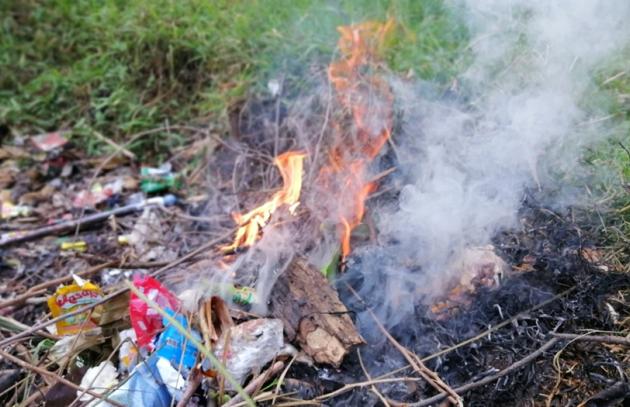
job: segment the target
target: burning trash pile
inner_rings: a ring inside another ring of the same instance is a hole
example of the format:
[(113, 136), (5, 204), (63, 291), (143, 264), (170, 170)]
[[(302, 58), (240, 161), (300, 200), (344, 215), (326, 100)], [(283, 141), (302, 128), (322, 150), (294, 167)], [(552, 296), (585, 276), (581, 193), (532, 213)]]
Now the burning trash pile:
[[(200, 130), (196, 142), (159, 167), (109, 164), (115, 159), (133, 163), (134, 155), (118, 145), (113, 156), (96, 166), (96, 174), (87, 184), (74, 149), (60, 133), (31, 139), (40, 151), (38, 182), (46, 181), (38, 193), (2, 197), (2, 218), (8, 221), (0, 240), (4, 267), (18, 276), (3, 284), (1, 358), (23, 370), (4, 369), (0, 389), (7, 404), (147, 406), (336, 405), (516, 405), (515, 398), (551, 405), (573, 405), (577, 399), (601, 406), (628, 397), (628, 337), (611, 332), (628, 332), (630, 277), (614, 271), (579, 225), (591, 224), (550, 211), (527, 187), (517, 201), (517, 227), (501, 228), (470, 212), (471, 223), (464, 222), (456, 205), (469, 205), (476, 195), (464, 202), (425, 200), (458, 191), (456, 172), (432, 191), (446, 167), (422, 173), (423, 188), (415, 189), (406, 169), (434, 159), (448, 143), (425, 137), (431, 148), (416, 152), (405, 139), (409, 120), (398, 116), (406, 85), (388, 71), (384, 55), (395, 21), (367, 22), (339, 27), (338, 53), (306, 97), (284, 100), (273, 91), (270, 104), (257, 97), (234, 109), (230, 138), (222, 139)], [(24, 153), (26, 146), (2, 149), (3, 166), (11, 169), (4, 186), (19, 183), (14, 159)], [(418, 222), (426, 207), (452, 217), (449, 229), (440, 229), (430, 215)], [(500, 196), (500, 191), (478, 182), (481, 198)], [(482, 229), (489, 239), (456, 239)], [(452, 168), (479, 164), (458, 155)], [(73, 184), (73, 197), (57, 191), (64, 184)], [(421, 106), (428, 119), (437, 107), (429, 103)], [(490, 218), (507, 218), (500, 205)], [(28, 223), (36, 220), (49, 219), (43, 228)], [(188, 167), (205, 150), (199, 167)], [(470, 178), (486, 173), (474, 166)], [(50, 314), (35, 315), (46, 304)], [(63, 276), (48, 272), (63, 266)]]

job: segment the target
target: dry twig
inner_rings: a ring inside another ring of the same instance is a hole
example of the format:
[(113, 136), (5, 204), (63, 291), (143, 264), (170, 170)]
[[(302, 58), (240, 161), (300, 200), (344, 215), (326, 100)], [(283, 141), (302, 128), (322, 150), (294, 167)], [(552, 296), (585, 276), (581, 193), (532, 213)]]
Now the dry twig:
[(600, 335), (578, 334), (559, 333), (554, 333), (550, 334), (554, 337), (574, 341), (586, 341), (595, 342), (616, 344), (621, 345), (630, 346), (630, 338), (623, 337), (619, 336), (607, 335), (604, 336)]
[(201, 383), (203, 376), (201, 372), (197, 369), (194, 369), (190, 376), (188, 385), (187, 385), (186, 389), (183, 394), (176, 407), (185, 407), (190, 399), (193, 395)]
[[(278, 361), (273, 364), (267, 371), (261, 374), (254, 379), (252, 379), (248, 385), (244, 388), (245, 392), (251, 396), (253, 396), (267, 380), (275, 375), (281, 371), (284, 367), (284, 362)], [(226, 403), (223, 407), (233, 407), (242, 401), (242, 397), (237, 394)]]
[[(488, 384), (508, 374), (525, 366), (537, 358), (556, 344), (560, 339), (556, 338), (552, 338), (537, 350), (533, 352), (494, 375), (486, 377), (478, 381), (469, 383), (465, 385), (455, 388), (454, 391), (459, 394), (463, 394), (471, 390)], [(437, 395), (419, 402), (406, 405), (409, 407), (424, 407), (439, 402), (448, 396), (448, 394), (444, 392)]]
[[(122, 288), (104, 297), (100, 300), (91, 304), (60, 316), (41, 323), (21, 332), (0, 341), (0, 347), (6, 346), (19, 340), (25, 337), (33, 334), (49, 326), (65, 319), (91, 310), (97, 306), (105, 303), (127, 292), (129, 288)], [(150, 275), (155, 276), (180, 264), (208, 250), (231, 235), (233, 232), (228, 233), (203, 245), (183, 256), (175, 260), (155, 271)]]
[(83, 388), (68, 380), (54, 373), (28, 363), (20, 359), (1, 350), (0, 351), (0, 356), (9, 361), (18, 365), (23, 368), (44, 376), (61, 383), (80, 392), (86, 393), (94, 397), (107, 402), (112, 405), (120, 407), (124, 407), (123, 405), (91, 390)]
[[(390, 334), (370, 308), (366, 306), (368, 312), (379, 328), (388, 339), (400, 352), (418, 374), (422, 377), (433, 387), (439, 391), (443, 391), (449, 395), (449, 399), (454, 405), (463, 406), (461, 399), (457, 393), (434, 372), (425, 366), (421, 358), (402, 345)], [(358, 300), (365, 304), (363, 300), (358, 294), (350, 285), (346, 283), (347, 287)]]
[[(386, 407), (391, 407), (389, 402), (388, 401), (384, 396), (377, 388), (375, 385), (372, 385), (370, 389), (380, 400)], [(357, 348), (357, 354), (360, 365), (367, 379), (370, 380), (372, 379), (370, 375), (364, 365), (361, 355), (360, 349)]]

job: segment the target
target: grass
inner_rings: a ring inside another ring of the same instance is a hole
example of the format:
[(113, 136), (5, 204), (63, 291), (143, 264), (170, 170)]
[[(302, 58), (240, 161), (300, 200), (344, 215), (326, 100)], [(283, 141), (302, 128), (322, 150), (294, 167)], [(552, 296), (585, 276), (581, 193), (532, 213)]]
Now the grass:
[[(315, 61), (326, 63), (334, 52), (338, 25), (370, 19), (395, 18), (397, 27), (386, 54), (390, 69), (447, 85), (465, 67), (467, 34), (463, 24), (444, 7), (443, 0), (342, 0), (331, 2), (312, 0), (213, 0), (3, 0), (0, 7), (0, 133), (29, 134), (66, 128), (92, 154), (101, 154), (110, 148), (93, 134), (97, 132), (117, 141), (125, 141), (138, 132), (178, 123), (211, 124), (225, 134), (227, 109), (253, 91), (260, 90), (269, 77), (283, 71), (302, 70)], [(611, 119), (612, 141), (603, 143), (586, 157), (593, 167), (605, 169), (600, 187), (612, 196), (612, 206), (620, 210), (630, 203), (625, 187), (630, 180), (630, 71), (626, 52), (597, 73), (596, 83), (600, 85), (586, 104), (605, 106), (614, 115)], [(174, 147), (186, 143), (186, 134), (163, 131), (139, 139), (129, 147), (144, 160), (157, 163)], [(612, 237), (620, 241), (630, 234), (630, 209), (613, 214), (611, 219), (621, 233)], [(627, 74), (614, 78), (620, 71)]]
[(630, 67), (627, 62), (630, 54), (629, 48), (598, 73), (596, 81), (600, 86), (600, 104), (606, 104), (610, 119), (607, 131), (611, 137), (605, 142), (601, 143), (587, 155), (586, 160), (595, 169), (598, 175), (598, 182), (594, 185), (598, 188), (597, 195), (602, 196), (603, 205), (600, 231), (603, 235), (608, 249), (608, 258), (618, 268), (630, 273), (630, 127)]
[[(92, 154), (102, 153), (106, 145), (93, 135), (97, 131), (117, 141), (124, 140), (137, 132), (175, 123), (208, 122), (223, 123), (227, 107), (242, 98), (269, 73), (288, 64), (304, 65), (320, 58), (330, 58), (337, 36), (335, 26), (369, 18), (395, 17), (400, 23), (388, 55), (391, 66), (398, 71), (415, 70), (420, 77), (447, 79), (453, 72), (455, 53), (464, 42), (465, 32), (452, 30), (452, 19), (437, 0), (424, 1), (421, 5), (414, 1), (341, 1), (339, 7), (324, 7), (316, 0), (218, 1), (192, 0), (184, 2), (173, 0), (4, 0), (0, 5), (0, 124), (18, 134), (28, 134), (62, 128), (70, 130)], [(165, 132), (140, 140), (130, 147), (132, 151), (147, 156), (157, 154), (184, 142), (184, 136)]]

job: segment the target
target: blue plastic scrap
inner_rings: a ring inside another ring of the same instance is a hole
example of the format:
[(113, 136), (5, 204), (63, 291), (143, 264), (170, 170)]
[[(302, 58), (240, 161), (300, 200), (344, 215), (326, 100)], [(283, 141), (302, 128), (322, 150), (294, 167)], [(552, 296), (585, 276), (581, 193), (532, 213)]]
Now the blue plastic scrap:
[[(155, 354), (170, 361), (172, 365), (176, 368), (181, 365), (184, 371), (190, 370), (194, 367), (197, 357), (198, 349), (165, 318), (164, 317), (163, 323), (166, 328), (160, 336), (157, 342)], [(183, 315), (175, 313), (172, 309), (166, 308), (166, 312), (175, 319), (197, 340), (201, 342), (201, 337), (198, 332), (190, 328), (187, 320)]]
[(130, 407), (170, 407), (172, 399), (167, 387), (162, 381), (161, 377), (156, 365), (158, 360), (157, 355), (152, 355), (149, 359), (137, 366), (133, 371), (128, 380), (112, 393), (106, 396), (111, 400)]

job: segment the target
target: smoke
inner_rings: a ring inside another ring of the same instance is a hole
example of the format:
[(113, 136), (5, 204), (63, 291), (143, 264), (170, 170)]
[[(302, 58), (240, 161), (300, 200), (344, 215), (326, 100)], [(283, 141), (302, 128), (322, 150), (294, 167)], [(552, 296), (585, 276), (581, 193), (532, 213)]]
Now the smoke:
[(377, 305), (382, 320), (395, 326), (419, 298), (430, 298), (441, 293), (455, 272), (449, 265), (464, 248), (487, 244), (498, 231), (517, 227), (517, 214), (526, 190), (546, 191), (560, 186), (561, 175), (576, 170), (584, 148), (606, 136), (605, 128), (584, 125), (598, 112), (587, 112), (581, 105), (586, 93), (593, 85), (592, 72), (628, 42), (630, 31), (630, 2), (623, 0), (550, 1), (546, 0), (466, 0), (448, 3), (453, 11), (463, 16), (472, 37), (467, 49), (473, 61), (454, 83), (458, 97), (431, 96), (431, 84), (392, 80), (401, 119), (401, 131), (394, 141), (398, 144), (398, 175), (404, 184), (397, 204), (374, 211), (378, 215), (379, 247), (366, 247), (358, 250), (350, 269), (360, 274), (363, 284), (360, 293)]
[[(518, 211), (527, 190), (538, 190), (553, 205), (574, 203), (569, 195), (556, 192), (568, 190), (565, 176), (576, 172), (584, 149), (609, 135), (597, 118), (606, 112), (583, 108), (585, 95), (594, 88), (593, 72), (627, 43), (630, 32), (630, 4), (627, 0), (575, 1), (519, 0), (456, 0), (446, 2), (456, 21), (466, 24), (470, 40), (461, 57), (468, 61), (445, 94), (440, 84), (389, 77), (396, 113), (393, 137), (396, 168), (395, 185), (403, 185), (395, 202), (371, 204), (370, 216), (375, 220), (377, 244), (354, 245), (343, 280), (357, 282), (359, 294), (370, 302), (384, 322), (391, 327), (403, 320), (419, 301), (429, 301), (443, 294), (451, 280), (458, 278), (457, 257), (467, 248), (487, 245), (499, 231), (516, 227)], [(338, 118), (348, 112), (334, 109), (335, 92), (322, 69), (304, 72), (303, 58), (297, 59), (295, 72), (291, 64), (270, 82), (271, 99), (244, 112), (249, 123), (240, 123), (239, 138), (226, 152), (234, 151), (238, 159), (227, 158), (216, 164), (233, 161), (227, 180), (235, 191), (274, 191), (282, 181), (270, 162), (281, 152), (291, 150), (308, 151), (300, 206), (308, 215), (298, 219), (282, 210), (274, 214), (273, 224), (266, 225), (262, 238), (246, 252), (238, 254), (227, 270), (209, 266), (209, 278), (225, 285), (233, 282), (255, 288), (260, 301), (254, 311), (264, 313), (275, 282), (295, 255), (304, 255), (318, 268), (330, 263), (339, 249), (339, 219), (353, 203), (346, 195), (356, 194), (343, 183), (318, 189), (317, 179), (336, 139), (358, 137)], [(316, 18), (301, 19), (298, 40), (330, 45), (333, 25), (348, 20), (332, 8), (311, 11)], [(260, 193), (241, 203), (238, 193), (225, 196), (218, 189), (215, 213), (244, 212), (262, 203)], [(365, 116), (368, 126), (377, 117), (382, 102), (377, 91)], [(284, 78), (296, 74), (309, 90), (305, 93), (295, 92)], [(305, 27), (315, 22), (314, 41), (309, 36)]]

